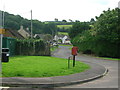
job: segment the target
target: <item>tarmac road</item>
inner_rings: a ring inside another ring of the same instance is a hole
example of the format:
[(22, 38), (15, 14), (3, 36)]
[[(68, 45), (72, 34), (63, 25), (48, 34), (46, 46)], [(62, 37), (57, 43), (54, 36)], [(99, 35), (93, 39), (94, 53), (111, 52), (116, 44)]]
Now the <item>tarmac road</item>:
[[(106, 74), (107, 75), (99, 79), (91, 81), (86, 83), (74, 85), (72, 85), (61, 87), (62, 88), (118, 88), (118, 61), (106, 60), (94, 57), (89, 55), (79, 54), (78, 56), (77, 54), (76, 60), (82, 61), (86, 61), (102, 65), (108, 69), (110, 71)], [(71, 55), (70, 47), (66, 46), (59, 46), (59, 48), (53, 55), (54, 57), (67, 58)]]

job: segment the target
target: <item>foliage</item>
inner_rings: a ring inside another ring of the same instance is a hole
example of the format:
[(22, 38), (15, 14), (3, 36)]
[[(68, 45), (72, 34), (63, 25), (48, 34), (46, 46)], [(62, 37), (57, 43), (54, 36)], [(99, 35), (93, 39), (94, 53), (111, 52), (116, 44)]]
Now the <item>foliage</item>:
[(43, 38), (43, 40), (48, 42), (52, 41), (53, 38), (52, 35), (48, 34), (45, 34)]
[(60, 76), (67, 75), (71, 74), (78, 73), (82, 72), (90, 68), (90, 66), (84, 63), (77, 61), (76, 62), (76, 67), (72, 67), (72, 59), (70, 65), (70, 69), (68, 69), (67, 62), (68, 64), (68, 60), (66, 59), (59, 58), (53, 57), (37, 56), (17, 56), (15, 57), (10, 57), (10, 61), (7, 63), (2, 63), (2, 76), (5, 77), (43, 77)]
[[(6, 29), (19, 30), (21, 25), (25, 28), (31, 28), (31, 20), (26, 19), (20, 16), (21, 15), (16, 15), (10, 14), (6, 12), (5, 13), (5, 27)], [(53, 35), (51, 34), (55, 35), (57, 29), (56, 28), (56, 24), (52, 23), (44, 24), (46, 23), (36, 20), (32, 20), (33, 26), (33, 34), (39, 34), (42, 33), (49, 34)], [(2, 12), (1, 10), (0, 12)]]
[(93, 53), (99, 56), (104, 56), (111, 57), (120, 58), (119, 51), (120, 51), (120, 47), (117, 46), (120, 46), (120, 33), (119, 35), (120, 29), (120, 22), (118, 22), (119, 18), (118, 16), (120, 13), (120, 12), (118, 12), (119, 9), (117, 8), (112, 10), (108, 9), (108, 10), (103, 12), (98, 18), (97, 16), (97, 20), (94, 25), (94, 26), (91, 30), (85, 31), (81, 33), (74, 38), (72, 39), (72, 43), (80, 48), (79, 49), (79, 50), (85, 53)]
[(19, 55), (50, 55), (50, 45), (47, 43), (45, 43), (41, 40), (39, 40), (35, 39), (37, 40), (30, 39), (27, 39), (23, 40), (17, 40), (16, 47), (16, 54)]
[(119, 29), (117, 28), (120, 28), (119, 24), (120, 24), (118, 21), (118, 9), (114, 9), (110, 11), (110, 8), (108, 11), (104, 11), (104, 13), (99, 16), (101, 17), (98, 17), (97, 21), (94, 26), (95, 27), (94, 30), (96, 30), (98, 39), (106, 40), (112, 42), (110, 43), (120, 42), (118, 36), (119, 36), (118, 31)]
[(52, 52), (56, 50), (57, 48), (58, 50), (58, 45), (52, 45), (50, 49), (51, 51)]
[(56, 33), (57, 28), (56, 25), (53, 23), (47, 23), (49, 24), (45, 24), (43, 28), (43, 31), (41, 31), (45, 34), (51, 34), (53, 37), (57, 32)]
[(70, 31), (69, 30), (69, 35), (71, 39), (72, 39), (79, 34), (86, 30), (89, 30), (90, 28), (89, 24), (86, 22), (75, 22), (72, 27)]

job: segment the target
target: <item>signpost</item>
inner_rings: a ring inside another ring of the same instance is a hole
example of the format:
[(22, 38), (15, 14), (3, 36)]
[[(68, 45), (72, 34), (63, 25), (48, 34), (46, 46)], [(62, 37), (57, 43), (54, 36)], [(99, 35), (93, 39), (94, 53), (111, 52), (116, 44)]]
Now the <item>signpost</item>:
[(75, 45), (72, 49), (73, 61), (73, 67), (75, 67), (75, 56), (77, 55), (78, 47), (75, 47)]

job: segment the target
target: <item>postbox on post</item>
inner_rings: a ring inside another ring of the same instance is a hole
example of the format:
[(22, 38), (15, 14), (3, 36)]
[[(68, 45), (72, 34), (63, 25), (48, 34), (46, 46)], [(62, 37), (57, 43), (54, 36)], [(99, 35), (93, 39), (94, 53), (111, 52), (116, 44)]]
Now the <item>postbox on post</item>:
[(74, 46), (72, 49), (72, 53), (71, 53), (73, 56), (73, 67), (75, 67), (75, 56), (76, 56), (78, 51), (78, 47)]
[(72, 49), (72, 55), (77, 55), (78, 47), (74, 46)]

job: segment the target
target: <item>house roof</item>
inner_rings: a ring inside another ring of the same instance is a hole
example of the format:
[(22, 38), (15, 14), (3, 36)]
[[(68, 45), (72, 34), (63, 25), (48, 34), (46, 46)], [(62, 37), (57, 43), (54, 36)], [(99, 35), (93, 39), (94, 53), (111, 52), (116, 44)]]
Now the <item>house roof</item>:
[(65, 35), (60, 34), (62, 35), (57, 35), (58, 37), (62, 37), (62, 39)]
[(19, 39), (23, 39), (25, 38), (21, 35), (15, 30), (6, 29), (5, 31), (6, 33), (2, 35), (5, 37), (10, 37)]
[(19, 28), (18, 33), (24, 37), (25, 38), (29, 38), (31, 34), (30, 33), (29, 29), (27, 27), (27, 30), (23, 29), (23, 26), (20, 26), (20, 30)]
[(43, 39), (45, 35), (46, 34), (36, 34), (35, 33), (34, 38), (40, 37), (39, 38)]
[(28, 32), (27, 33), (31, 34), (32, 33), (28, 30), (30, 29), (24, 31)]

